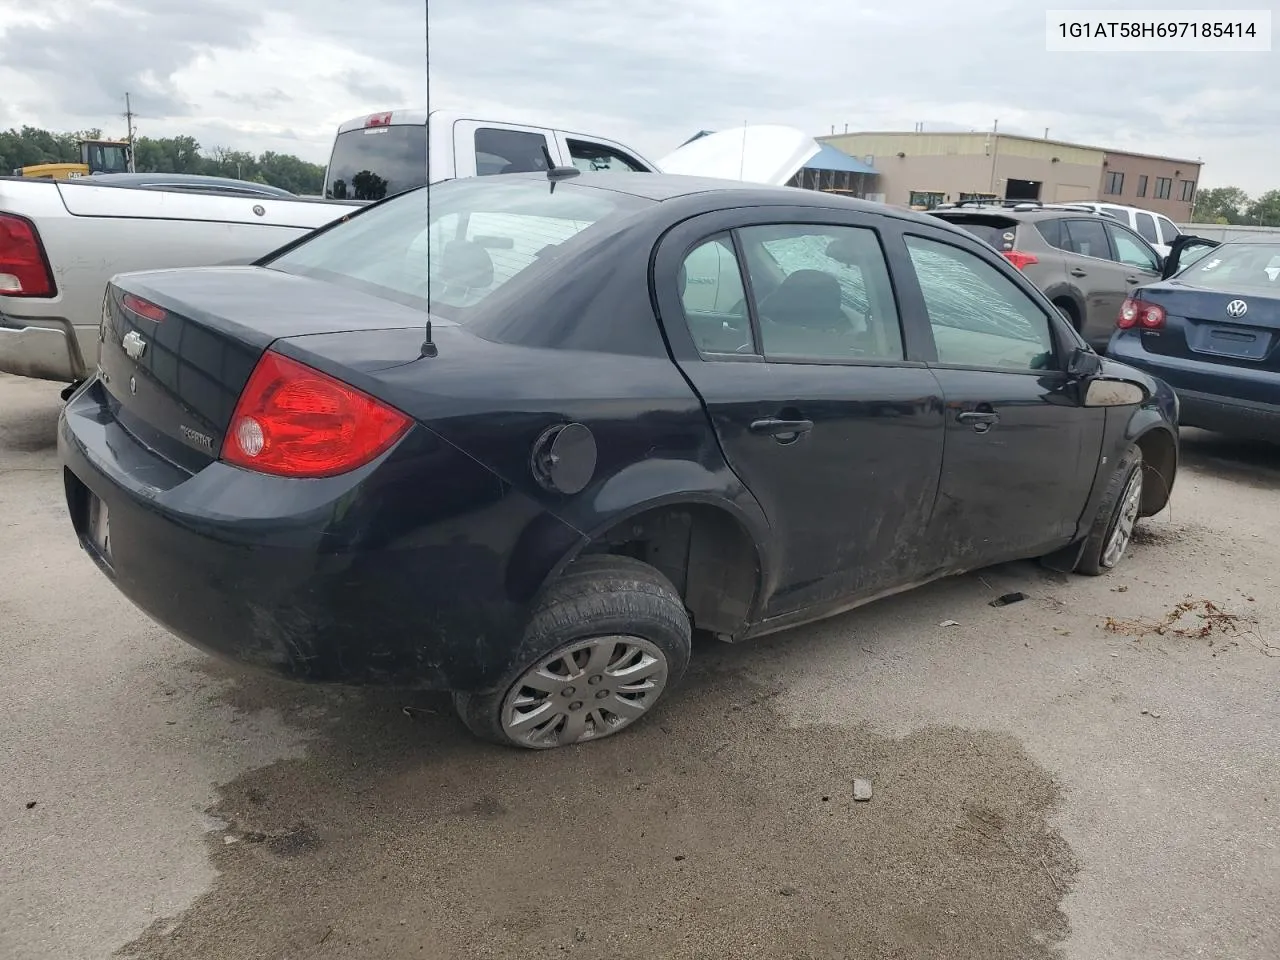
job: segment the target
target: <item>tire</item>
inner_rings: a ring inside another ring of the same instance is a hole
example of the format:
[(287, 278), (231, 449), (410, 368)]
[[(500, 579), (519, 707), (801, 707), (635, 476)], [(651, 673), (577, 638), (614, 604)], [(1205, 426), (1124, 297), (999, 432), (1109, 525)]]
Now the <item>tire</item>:
[[(1122, 456), (1111, 478), (1075, 569), (1077, 573), (1092, 576), (1108, 573), (1119, 564), (1127, 552), (1140, 507), (1144, 476), (1142, 453), (1134, 444)], [(1114, 538), (1119, 538), (1122, 542), (1116, 543)]]
[(1076, 308), (1073, 302), (1064, 298), (1060, 298), (1051, 302), (1078, 333), (1081, 328), (1081, 321)]
[(588, 556), (573, 562), (548, 590), (529, 618), (515, 666), (492, 693), (454, 693), (455, 708), (465, 726), (478, 738), (503, 745), (534, 749), (544, 749), (598, 739), (616, 733), (649, 713), (655, 703), (684, 676), (691, 654), (691, 621), (680, 596), (670, 581), (652, 566), (624, 556)]

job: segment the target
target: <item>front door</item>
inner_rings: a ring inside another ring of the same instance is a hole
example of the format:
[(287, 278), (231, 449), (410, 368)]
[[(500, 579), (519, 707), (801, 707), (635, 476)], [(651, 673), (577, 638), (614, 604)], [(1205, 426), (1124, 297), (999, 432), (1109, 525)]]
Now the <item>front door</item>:
[(707, 215), (681, 225), (664, 240), (655, 268), (659, 305), (676, 360), (703, 400), (727, 463), (762, 506), (774, 537), (762, 595), (766, 621), (783, 622), (805, 619), (912, 582), (929, 563), (923, 549), (941, 468), (944, 429), (938, 383), (924, 363), (910, 361), (875, 216), (823, 212), (828, 222), (812, 222), (813, 210), (775, 207), (770, 213), (746, 210)]
[(976, 253), (942, 240), (907, 234), (905, 240), (917, 285), (912, 289), (929, 320), (937, 351), (936, 373), (946, 403), (946, 447), (937, 507), (931, 531), (941, 572), (957, 572), (1014, 559), (1046, 554), (1074, 540), (1090, 490), (1102, 441), (1104, 410), (1082, 407), (1078, 393), (1065, 372), (1065, 358), (1054, 320), (1035, 297)]

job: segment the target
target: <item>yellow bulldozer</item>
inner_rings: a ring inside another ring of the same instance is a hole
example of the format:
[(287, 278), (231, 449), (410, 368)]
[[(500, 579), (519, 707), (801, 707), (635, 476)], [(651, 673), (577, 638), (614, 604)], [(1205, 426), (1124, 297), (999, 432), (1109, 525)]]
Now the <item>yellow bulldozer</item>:
[(68, 179), (102, 173), (115, 173), (130, 172), (132, 168), (132, 145), (127, 141), (99, 140), (79, 140), (81, 159), (80, 163), (53, 162), (26, 166), (13, 171), (13, 176), (53, 179)]

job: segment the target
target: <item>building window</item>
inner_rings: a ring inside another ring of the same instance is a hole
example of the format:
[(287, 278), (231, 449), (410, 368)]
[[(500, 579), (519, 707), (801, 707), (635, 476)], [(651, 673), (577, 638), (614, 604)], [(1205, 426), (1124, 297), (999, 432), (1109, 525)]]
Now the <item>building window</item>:
[(1122, 172), (1117, 172), (1113, 171), (1106, 174), (1104, 193), (1110, 195), (1121, 195), (1123, 191), (1124, 175)]
[(1136, 197), (1146, 197), (1148, 185), (1148, 175), (1140, 175), (1138, 179), (1138, 183)]
[(927, 210), (932, 210), (944, 201), (944, 195), (942, 191), (920, 191), (912, 190), (909, 195), (909, 206), (913, 208), (921, 208)]
[(1171, 195), (1172, 182), (1172, 178), (1156, 178), (1155, 199), (1169, 199)]
[(1190, 180), (1181, 180), (1181, 200), (1184, 202), (1191, 202), (1194, 196), (1195, 186), (1195, 182)]

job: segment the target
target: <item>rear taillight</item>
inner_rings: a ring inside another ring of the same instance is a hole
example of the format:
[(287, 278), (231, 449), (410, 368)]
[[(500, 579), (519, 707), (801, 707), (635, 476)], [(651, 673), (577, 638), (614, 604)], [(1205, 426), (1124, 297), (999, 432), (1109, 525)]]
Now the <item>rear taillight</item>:
[(411, 427), (410, 418), (361, 391), (315, 369), (269, 350), (258, 362), (239, 399), (222, 446), (221, 460), (258, 472), (296, 478), (316, 478), (339, 475), (365, 465), (391, 447)]
[(385, 112), (371, 115), (367, 118), (364, 124), (365, 128), (369, 128), (387, 126), (391, 124), (392, 112)]
[(1026, 266), (1038, 263), (1038, 259), (1034, 254), (1013, 250), (1009, 251), (1002, 251), (1002, 255), (1019, 270), (1023, 270)]
[(1117, 327), (1121, 329), (1130, 329), (1136, 327), (1153, 330), (1160, 329), (1165, 325), (1167, 314), (1163, 307), (1157, 304), (1134, 298), (1125, 298), (1117, 320)]
[(12, 214), (0, 213), (0, 295), (24, 297), (53, 297), (56, 291), (50, 267), (35, 227), (30, 221)]
[(122, 304), (125, 309), (140, 317), (157, 322), (163, 321), (167, 315), (166, 311), (157, 305), (131, 294), (126, 293), (122, 297)]

